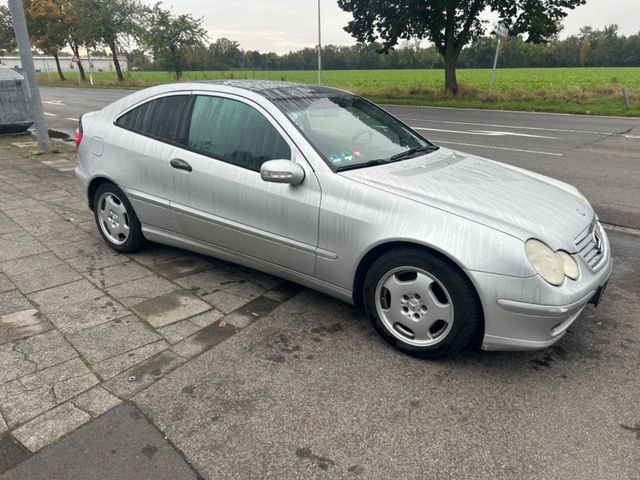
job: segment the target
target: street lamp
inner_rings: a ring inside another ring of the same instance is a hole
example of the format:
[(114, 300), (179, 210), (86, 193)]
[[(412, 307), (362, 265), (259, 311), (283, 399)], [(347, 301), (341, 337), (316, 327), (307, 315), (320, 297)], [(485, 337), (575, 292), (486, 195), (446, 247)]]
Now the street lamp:
[(46, 124), (34, 65), (23, 6), (21, 0), (9, 0), (8, 5), (11, 13), (16, 40), (21, 60), (21, 65), (27, 80), (28, 91), (31, 104), (31, 111), (34, 121), (34, 126), (36, 130), (38, 143), (40, 147), (45, 153), (51, 150), (48, 132)]
[(318, 57), (318, 85), (321, 85), (321, 74), (322, 66), (321, 51), (322, 47), (321, 36), (321, 0), (318, 0), (318, 43), (317, 47)]

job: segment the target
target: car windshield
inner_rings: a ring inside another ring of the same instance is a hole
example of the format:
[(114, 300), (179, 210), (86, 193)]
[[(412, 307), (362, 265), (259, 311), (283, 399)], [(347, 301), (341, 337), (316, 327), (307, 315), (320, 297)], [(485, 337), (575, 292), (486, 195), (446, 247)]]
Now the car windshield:
[(360, 97), (353, 95), (340, 94), (333, 96), (294, 98), (275, 100), (276, 104), (290, 119), (331, 166), (338, 171), (398, 161), (433, 151), (437, 148), (405, 126), (388, 113)]

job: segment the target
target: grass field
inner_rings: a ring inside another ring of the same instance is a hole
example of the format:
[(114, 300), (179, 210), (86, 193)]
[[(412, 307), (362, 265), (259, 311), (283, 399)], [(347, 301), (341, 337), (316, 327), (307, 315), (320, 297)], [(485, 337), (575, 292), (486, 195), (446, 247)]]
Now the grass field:
[[(380, 103), (394, 103), (464, 107), (513, 109), (520, 110), (615, 115), (629, 115), (640, 116), (640, 67), (628, 68), (551, 68), (529, 69), (500, 69), (497, 73), (494, 100), (486, 99), (491, 75), (491, 69), (458, 69), (459, 93), (455, 98), (443, 93), (444, 75), (442, 70), (363, 70), (323, 71), (323, 84), (354, 91)], [(225, 79), (262, 79), (283, 80), (315, 84), (317, 77), (316, 71), (211, 71), (207, 72), (186, 72), (182, 80)], [(110, 72), (93, 73), (96, 86), (117, 86), (139, 88), (174, 81), (171, 72), (128, 72), (125, 84), (119, 84)], [(40, 74), (41, 84), (57, 85), (61, 84), (53, 74)], [(626, 109), (622, 95), (622, 88), (628, 89), (631, 108)], [(74, 74), (70, 74), (66, 84), (77, 85)]]

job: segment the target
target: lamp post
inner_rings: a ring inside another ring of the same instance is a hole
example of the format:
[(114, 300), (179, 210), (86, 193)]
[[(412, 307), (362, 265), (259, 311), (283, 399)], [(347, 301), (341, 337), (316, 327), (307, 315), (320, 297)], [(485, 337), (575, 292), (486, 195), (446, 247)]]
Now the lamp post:
[(321, 85), (322, 57), (321, 51), (322, 47), (321, 34), (321, 0), (318, 0), (318, 43), (317, 47), (318, 57), (318, 85)]
[(31, 49), (22, 2), (19, 0), (9, 0), (8, 4), (11, 14), (23, 71), (27, 80), (28, 91), (31, 104), (31, 108), (39, 146), (45, 153), (51, 151), (49, 137), (44, 115), (40, 93), (37, 81)]

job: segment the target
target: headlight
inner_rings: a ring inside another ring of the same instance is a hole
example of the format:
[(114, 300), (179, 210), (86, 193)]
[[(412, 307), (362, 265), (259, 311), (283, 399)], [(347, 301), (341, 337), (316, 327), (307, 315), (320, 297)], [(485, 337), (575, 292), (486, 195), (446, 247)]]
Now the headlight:
[(544, 280), (553, 285), (558, 286), (563, 283), (565, 276), (563, 261), (548, 245), (538, 240), (531, 239), (526, 242), (525, 247), (526, 254), (533, 268)]
[(573, 257), (568, 253), (564, 251), (558, 251), (556, 254), (560, 259), (563, 265), (564, 272), (567, 277), (573, 280), (577, 280), (579, 278), (580, 274), (579, 266)]

